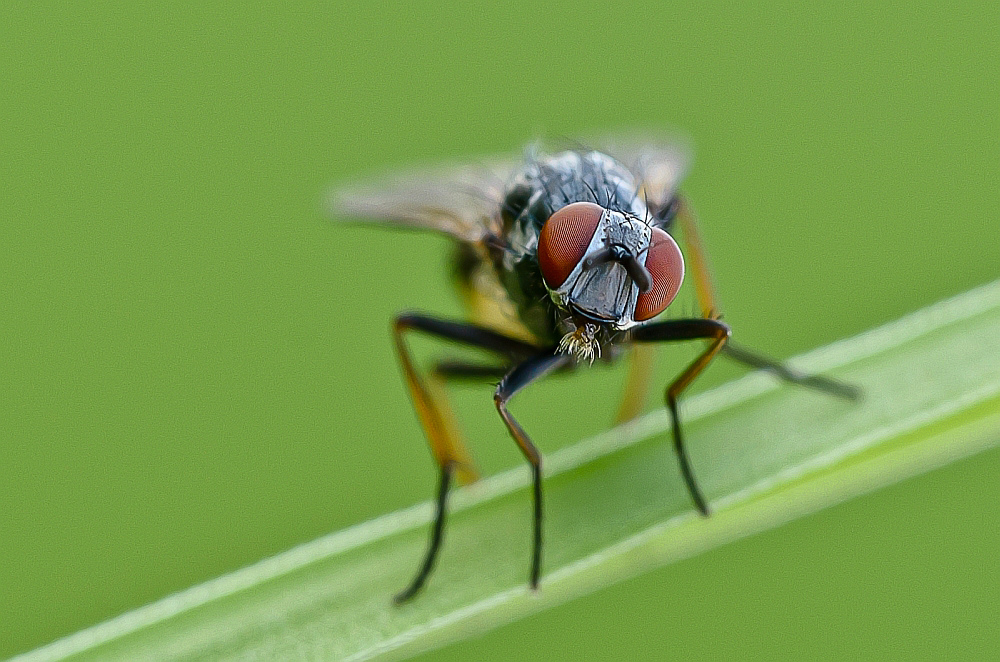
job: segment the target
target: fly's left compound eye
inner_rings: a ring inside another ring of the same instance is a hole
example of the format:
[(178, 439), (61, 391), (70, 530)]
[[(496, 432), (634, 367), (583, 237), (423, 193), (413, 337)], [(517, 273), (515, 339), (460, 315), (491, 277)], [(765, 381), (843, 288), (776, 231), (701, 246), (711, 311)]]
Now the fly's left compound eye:
[(601, 206), (591, 202), (576, 202), (563, 207), (550, 216), (542, 228), (538, 242), (538, 259), (542, 275), (549, 288), (556, 289), (562, 285), (576, 266), (584, 256), (605, 211)]
[(651, 319), (663, 311), (676, 296), (683, 280), (684, 272), (684, 262), (679, 248), (671, 236), (660, 228), (653, 228), (645, 265), (651, 277), (652, 285), (648, 290), (639, 294), (634, 313), (634, 319), (641, 322)]

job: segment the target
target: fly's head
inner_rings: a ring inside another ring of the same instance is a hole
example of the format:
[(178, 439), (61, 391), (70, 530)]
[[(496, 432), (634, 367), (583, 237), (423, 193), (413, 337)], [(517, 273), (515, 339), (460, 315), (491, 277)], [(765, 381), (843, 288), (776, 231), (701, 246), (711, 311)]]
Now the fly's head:
[(684, 276), (684, 262), (677, 244), (666, 232), (624, 212), (606, 209), (592, 202), (576, 202), (559, 209), (545, 222), (538, 240), (538, 258), (542, 276), (550, 296), (559, 309), (567, 313), (574, 327), (562, 339), (558, 349), (582, 361), (600, 356), (600, 330), (622, 331), (653, 318), (665, 309), (677, 294)]

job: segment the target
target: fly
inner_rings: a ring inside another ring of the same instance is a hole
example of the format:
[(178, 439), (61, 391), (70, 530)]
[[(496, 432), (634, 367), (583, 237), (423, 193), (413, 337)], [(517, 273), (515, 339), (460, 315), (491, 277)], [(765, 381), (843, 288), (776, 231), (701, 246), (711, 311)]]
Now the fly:
[[(666, 387), (665, 404), (672, 420), (672, 438), (682, 476), (697, 511), (708, 517), (709, 505), (698, 485), (685, 450), (677, 402), (682, 393), (720, 352), (752, 368), (768, 370), (785, 380), (853, 400), (859, 395), (854, 387), (821, 376), (805, 375), (730, 342), (731, 328), (721, 320), (694, 214), (676, 188), (687, 167), (687, 152), (675, 144), (653, 141), (619, 143), (596, 148), (576, 148), (549, 153), (530, 146), (523, 160), (411, 173), (373, 185), (336, 190), (330, 200), (333, 215), (443, 232), (455, 241), (454, 273), (468, 310), (468, 321), (446, 320), (411, 311), (396, 316), (392, 336), (408, 390), (440, 473), (435, 515), (426, 556), (412, 582), (394, 597), (398, 604), (411, 598), (425, 585), (442, 542), (448, 493), (453, 480), (474, 481), (476, 472), (439, 389), (430, 388), (432, 382), (472, 379), (497, 382), (493, 398), (500, 417), (531, 467), (534, 505), (530, 587), (537, 588), (541, 571), (543, 503), (541, 455), (529, 436), (508, 410), (509, 400), (529, 384), (553, 373), (630, 354), (633, 362), (618, 420), (633, 419), (647, 389), (650, 343), (695, 340), (705, 343), (701, 353)], [(494, 353), (496, 363), (438, 362), (431, 371), (431, 382), (414, 364), (404, 336), (412, 331)], [(656, 320), (677, 295), (686, 274), (692, 279), (701, 316), (684, 319)], [(683, 254), (674, 235), (684, 240)]]

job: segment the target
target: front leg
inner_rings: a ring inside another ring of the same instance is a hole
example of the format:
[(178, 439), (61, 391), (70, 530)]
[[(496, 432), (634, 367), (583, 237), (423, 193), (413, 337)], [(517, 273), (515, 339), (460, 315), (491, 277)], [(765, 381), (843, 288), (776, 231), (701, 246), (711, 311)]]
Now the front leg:
[(531, 466), (534, 500), (533, 539), (533, 550), (529, 584), (532, 589), (537, 589), (541, 567), (542, 533), (542, 496), (541, 473), (541, 455), (524, 430), (508, 411), (507, 402), (518, 392), (530, 383), (568, 364), (571, 360), (567, 354), (547, 352), (536, 356), (518, 365), (506, 375), (497, 387), (494, 398), (497, 409), (513, 438)]
[(714, 319), (687, 319), (660, 322), (637, 328), (632, 332), (632, 340), (638, 342), (694, 340), (702, 339), (710, 341), (706, 349), (667, 387), (665, 395), (666, 405), (671, 415), (673, 439), (682, 474), (694, 504), (702, 515), (707, 516), (710, 511), (707, 503), (700, 490), (694, 477), (684, 445), (677, 405), (677, 399), (686, 387), (690, 385), (722, 348), (730, 336), (730, 328), (722, 322)]

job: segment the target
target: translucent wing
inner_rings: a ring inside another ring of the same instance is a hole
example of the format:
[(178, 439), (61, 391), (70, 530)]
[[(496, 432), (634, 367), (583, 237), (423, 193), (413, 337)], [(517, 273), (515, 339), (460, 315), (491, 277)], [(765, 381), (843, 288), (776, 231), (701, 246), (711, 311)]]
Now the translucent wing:
[(646, 199), (652, 208), (661, 207), (668, 203), (675, 193), (688, 168), (692, 153), (688, 141), (681, 136), (645, 132), (647, 133), (626, 133), (609, 136), (587, 143), (591, 148), (601, 151), (614, 158), (631, 171), (641, 185)]
[[(506, 157), (486, 159), (464, 165), (407, 171), (366, 182), (335, 188), (327, 198), (327, 210), (335, 219), (376, 221), (398, 226), (439, 231), (464, 241), (479, 242), (487, 235), (499, 233), (499, 213), (506, 189), (511, 183), (524, 159)], [(676, 136), (647, 132), (616, 134), (591, 141), (546, 145), (539, 143), (529, 146), (527, 153), (529, 161), (545, 153), (554, 153), (568, 148), (584, 151), (594, 149), (608, 154), (628, 168), (642, 185), (644, 194), (652, 207), (659, 207), (669, 202), (686, 171), (691, 156), (686, 141)]]
[(479, 242), (488, 234), (498, 232), (499, 214), (506, 187), (512, 179), (517, 161), (507, 158), (458, 166), (420, 170), (394, 174), (379, 180), (334, 189), (328, 197), (327, 208), (333, 218), (380, 221), (392, 225), (439, 231), (464, 241)]

